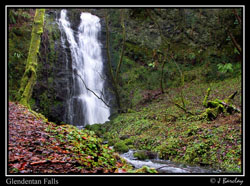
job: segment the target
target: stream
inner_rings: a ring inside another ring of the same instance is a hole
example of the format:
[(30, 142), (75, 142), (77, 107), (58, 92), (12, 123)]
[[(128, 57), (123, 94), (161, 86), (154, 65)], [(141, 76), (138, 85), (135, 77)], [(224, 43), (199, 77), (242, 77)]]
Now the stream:
[(143, 166), (147, 166), (151, 168), (155, 168), (159, 173), (218, 173), (222, 172), (219, 170), (215, 170), (206, 168), (202, 168), (198, 166), (191, 166), (178, 163), (172, 162), (169, 160), (162, 160), (158, 158), (154, 159), (146, 160), (139, 160), (135, 157), (132, 155), (137, 151), (133, 150), (129, 150), (127, 153), (121, 154), (121, 158), (122, 157), (130, 164), (135, 168), (137, 169), (143, 167)]

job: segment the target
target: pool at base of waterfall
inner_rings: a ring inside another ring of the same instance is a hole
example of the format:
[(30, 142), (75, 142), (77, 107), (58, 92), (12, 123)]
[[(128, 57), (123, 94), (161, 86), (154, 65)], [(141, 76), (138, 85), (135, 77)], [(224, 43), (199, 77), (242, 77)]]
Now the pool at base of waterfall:
[(198, 166), (191, 166), (183, 164), (173, 162), (169, 160), (162, 160), (158, 158), (154, 159), (143, 160), (139, 160), (135, 157), (134, 156), (135, 150), (130, 150), (126, 153), (119, 155), (123, 158), (136, 169), (140, 168), (144, 166), (147, 166), (151, 168), (155, 168), (159, 173), (221, 173), (221, 170), (215, 170), (206, 168), (202, 168)]

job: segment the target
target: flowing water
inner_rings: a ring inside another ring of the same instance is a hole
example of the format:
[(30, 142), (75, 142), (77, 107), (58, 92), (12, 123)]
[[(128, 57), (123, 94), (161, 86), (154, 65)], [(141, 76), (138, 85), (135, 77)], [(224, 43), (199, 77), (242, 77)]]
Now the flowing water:
[(159, 173), (218, 173), (221, 171), (219, 170), (214, 170), (203, 168), (196, 166), (192, 166), (181, 164), (175, 163), (168, 160), (154, 159), (147, 160), (141, 161), (143, 160), (137, 160), (133, 155), (135, 151), (131, 150), (128, 151), (128, 152), (121, 155), (127, 162), (137, 169), (143, 167), (143, 166), (147, 166), (151, 168), (155, 168)]
[(107, 121), (110, 114), (109, 108), (104, 104), (103, 99), (105, 102), (105, 96), (103, 68), (103, 64), (101, 44), (98, 40), (98, 36), (101, 30), (100, 19), (96, 16), (86, 12), (82, 12), (80, 16), (81, 21), (77, 31), (72, 30), (70, 23), (67, 16), (67, 10), (61, 10), (59, 22), (59, 27), (61, 31), (61, 37), (62, 45), (65, 50), (68, 48), (70, 49), (72, 64), (72, 77), (73, 83), (67, 103), (67, 122), (80, 126), (85, 126), (86, 124), (103, 123)]

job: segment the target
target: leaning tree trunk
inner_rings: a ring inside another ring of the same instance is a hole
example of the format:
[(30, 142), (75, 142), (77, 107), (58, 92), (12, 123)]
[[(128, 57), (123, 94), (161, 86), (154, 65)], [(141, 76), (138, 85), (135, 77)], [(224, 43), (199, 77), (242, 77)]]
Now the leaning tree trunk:
[(45, 9), (36, 9), (32, 31), (31, 35), (31, 39), (29, 51), (24, 74), (21, 80), (21, 83), (17, 99), (20, 103), (29, 107), (29, 101), (32, 94), (33, 88), (36, 82), (37, 74), (36, 76), (37, 60), (37, 56), (39, 52), (41, 34), (43, 33), (43, 29), (44, 19)]

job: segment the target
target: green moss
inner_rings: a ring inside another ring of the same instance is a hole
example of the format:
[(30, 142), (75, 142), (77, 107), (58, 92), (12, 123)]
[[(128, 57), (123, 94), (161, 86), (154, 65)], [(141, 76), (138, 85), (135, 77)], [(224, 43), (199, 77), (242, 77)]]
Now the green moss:
[(220, 105), (220, 101), (217, 99), (213, 101), (207, 101), (207, 105), (206, 103), (207, 107), (211, 108), (215, 108), (219, 106)]
[(32, 68), (29, 68), (29, 69), (25, 71), (24, 77), (21, 82), (21, 87), (19, 91), (19, 95), (21, 95), (20, 99), (20, 103), (24, 105), (29, 107), (30, 109), (29, 103), (30, 97), (31, 99), (32, 90), (36, 80), (36, 71), (35, 73), (34, 68), (30, 67)]
[(203, 106), (207, 107), (207, 100), (210, 94), (211, 90), (209, 87), (207, 90), (207, 94), (204, 99), (203, 102)]
[(200, 116), (201, 119), (212, 120), (216, 119), (217, 117), (220, 113), (227, 114), (232, 114), (233, 112), (234, 111), (239, 112), (239, 111), (236, 107), (231, 104), (231, 105), (226, 104), (230, 102), (231, 102), (234, 97), (235, 96), (237, 92), (236, 92), (225, 99), (223, 100), (216, 99), (212, 101), (207, 101), (209, 95), (211, 90), (212, 89), (208, 88), (207, 93), (203, 101), (203, 106), (205, 106), (207, 108), (204, 113), (203, 112)]
[(114, 147), (116, 151), (124, 153), (128, 151), (129, 149), (127, 145), (126, 145), (124, 141), (121, 141), (117, 142), (114, 146)]
[(219, 114), (222, 113), (226, 113), (225, 107), (221, 104), (218, 104), (220, 103), (214, 101), (213, 103), (212, 101), (213, 105), (213, 106), (218, 105), (214, 108), (215, 107), (207, 108), (205, 111), (205, 112), (200, 115), (200, 118), (208, 120), (211, 120), (209, 121), (216, 119)]
[(43, 114), (39, 113), (36, 112), (30, 109), (29, 111), (34, 115), (35, 115), (37, 119), (42, 119), (44, 123), (45, 122), (48, 122), (48, 120)]
[(134, 171), (129, 171), (132, 173), (158, 173), (156, 169), (152, 168), (150, 168), (147, 166), (143, 166), (143, 167), (138, 169)]
[(21, 86), (19, 90), (19, 95), (17, 96), (17, 100), (22, 104), (28, 106), (30, 109), (29, 102), (29, 101), (31, 97), (34, 85), (35, 85), (37, 77), (36, 73), (37, 61), (37, 56), (39, 52), (40, 42), (40, 34), (37, 34), (37, 32), (40, 32), (43, 28), (44, 17), (45, 9), (37, 9), (36, 12), (35, 16), (34, 21), (33, 27), (31, 35), (31, 40), (28, 57), (27, 59), (26, 68), (23, 77), (21, 81)]
[(142, 150), (138, 151), (134, 153), (134, 157), (138, 158), (140, 160), (144, 160), (149, 158), (146, 151)]

